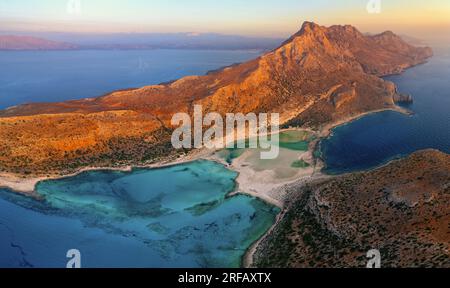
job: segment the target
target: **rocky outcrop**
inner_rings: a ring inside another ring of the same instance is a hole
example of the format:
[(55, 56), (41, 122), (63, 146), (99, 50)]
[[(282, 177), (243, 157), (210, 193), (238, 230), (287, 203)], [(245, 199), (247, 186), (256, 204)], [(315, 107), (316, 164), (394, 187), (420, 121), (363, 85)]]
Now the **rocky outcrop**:
[[(170, 137), (170, 119), (174, 113), (183, 112), (192, 113), (193, 105), (201, 104), (206, 112), (230, 113), (267, 112), (280, 112), (281, 121), (287, 125), (304, 126), (319, 128), (323, 125), (369, 111), (393, 107), (396, 94), (395, 85), (378, 77), (382, 75), (391, 74), (425, 61), (431, 54), (428, 48), (418, 48), (408, 45), (398, 37), (389, 33), (372, 36), (365, 36), (352, 26), (339, 26), (325, 27), (306, 21), (300, 30), (277, 48), (256, 59), (209, 73), (203, 76), (187, 77), (174, 82), (111, 93), (102, 97), (57, 103), (27, 104), (0, 111), (0, 168), (7, 172), (23, 173), (24, 168), (33, 173), (45, 173), (66, 168), (66, 163), (74, 163), (71, 167), (107, 164), (116, 160), (117, 155), (121, 155), (120, 160), (129, 164), (145, 159), (153, 159), (155, 155), (143, 155), (148, 150), (134, 147), (149, 145), (153, 147), (166, 147)], [(137, 116), (128, 119), (121, 113), (130, 113)], [(133, 126), (128, 135), (122, 127)], [(157, 142), (141, 139), (154, 139), (154, 133), (158, 133)], [(122, 142), (128, 145), (109, 145)], [(108, 163), (101, 160), (108, 158)]]
[(343, 105), (350, 102), (354, 100), (357, 96), (356, 90), (354, 85), (350, 86), (343, 86), (339, 87), (336, 91), (334, 91), (330, 98), (335, 108), (338, 109)]
[(396, 93), (398, 94), (394, 95), (394, 98), (393, 98), (396, 103), (404, 103), (406, 104), (413, 103), (413, 99), (411, 95), (407, 94), (400, 94)]
[(418, 151), (405, 159), (395, 161), (381, 168), (368, 172), (348, 174), (313, 184), (291, 188), (292, 198), (282, 219), (272, 233), (268, 235), (259, 247), (255, 259), (256, 267), (365, 267), (368, 260), (365, 256), (370, 249), (378, 249), (381, 253), (381, 266), (385, 268), (392, 267), (450, 267), (450, 236), (449, 232), (450, 214), (450, 155), (434, 150)]

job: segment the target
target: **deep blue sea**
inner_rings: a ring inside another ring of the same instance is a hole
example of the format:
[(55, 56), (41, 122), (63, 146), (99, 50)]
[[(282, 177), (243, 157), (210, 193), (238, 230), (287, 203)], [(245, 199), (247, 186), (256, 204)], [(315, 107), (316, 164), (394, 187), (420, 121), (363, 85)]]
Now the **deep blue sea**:
[(98, 50), (68, 51), (34, 51), (0, 52), (0, 109), (29, 102), (53, 102), (101, 96), (118, 89), (135, 88), (174, 80), (187, 75), (202, 75), (209, 71), (257, 57), (261, 53), (256, 51), (222, 51), (196, 50), (159, 49), (155, 50), (116, 50), (112, 51)]
[(435, 55), (428, 63), (411, 68), (401, 75), (391, 76), (385, 79), (395, 82), (398, 86), (400, 92), (413, 95), (414, 103), (405, 107), (415, 113), (410, 116), (388, 111), (369, 115), (348, 124), (343, 125), (334, 129), (331, 137), (322, 141), (321, 146), (321, 151), (327, 166), (325, 173), (337, 174), (372, 168), (383, 164), (393, 159), (408, 155), (418, 150), (429, 148), (437, 149), (450, 154), (450, 48), (434, 49)]

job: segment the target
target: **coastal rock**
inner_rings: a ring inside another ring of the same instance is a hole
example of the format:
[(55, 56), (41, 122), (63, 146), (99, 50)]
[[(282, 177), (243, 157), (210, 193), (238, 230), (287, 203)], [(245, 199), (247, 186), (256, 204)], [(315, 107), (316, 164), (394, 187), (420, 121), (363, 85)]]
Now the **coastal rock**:
[(394, 101), (397, 103), (413, 103), (413, 99), (411, 95), (405, 94), (395, 94), (394, 97)]

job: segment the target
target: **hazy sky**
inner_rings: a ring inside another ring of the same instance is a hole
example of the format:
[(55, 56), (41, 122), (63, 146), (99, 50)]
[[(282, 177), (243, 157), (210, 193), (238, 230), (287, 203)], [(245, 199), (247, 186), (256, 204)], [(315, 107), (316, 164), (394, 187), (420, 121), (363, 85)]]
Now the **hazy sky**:
[[(0, 0), (0, 31), (42, 31), (75, 32), (212, 32), (260, 36), (285, 37), (296, 31), (304, 20), (314, 21), (322, 25), (343, 24), (351, 24), (366, 32), (378, 32), (389, 29), (399, 33), (421, 36), (428, 36), (432, 33), (450, 33), (450, 0), (381, 0), (381, 14), (369, 14), (366, 7), (369, 0), (352, 0), (338, 1), (312, 0), (308, 1), (294, 0), (143, 0)], [(81, 9), (78, 14), (77, 9), (68, 9), (68, 2), (80, 2)]]

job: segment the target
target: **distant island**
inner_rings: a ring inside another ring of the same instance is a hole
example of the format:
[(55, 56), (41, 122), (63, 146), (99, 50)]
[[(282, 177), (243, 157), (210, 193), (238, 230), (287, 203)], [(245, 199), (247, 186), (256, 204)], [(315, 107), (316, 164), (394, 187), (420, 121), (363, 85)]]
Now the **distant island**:
[(71, 50), (78, 49), (79, 46), (63, 42), (53, 41), (45, 39), (35, 37), (27, 36), (5, 35), (0, 35), (0, 50), (53, 50)]
[(211, 33), (139, 33), (94, 34), (68, 33), (58, 33), (35, 33), (31, 35), (0, 35), (0, 51), (31, 50), (138, 50), (161, 49), (195, 49), (218, 50), (270, 50), (277, 46), (282, 40), (278, 38), (254, 37), (250, 37), (234, 35), (227, 35)]

